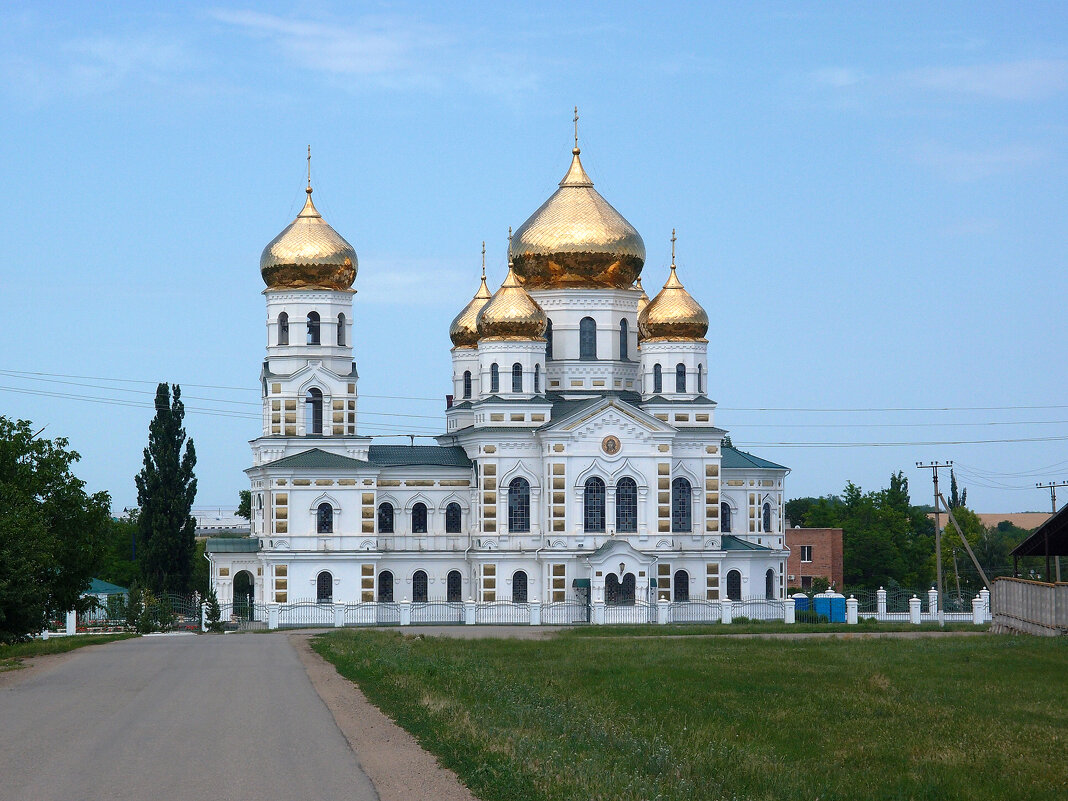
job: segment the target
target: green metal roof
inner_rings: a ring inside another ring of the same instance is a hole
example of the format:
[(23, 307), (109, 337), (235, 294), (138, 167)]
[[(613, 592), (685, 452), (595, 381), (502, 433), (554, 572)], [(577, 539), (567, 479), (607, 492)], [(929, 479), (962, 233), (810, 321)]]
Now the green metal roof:
[(394, 466), (439, 466), (468, 468), (472, 465), (463, 448), (456, 446), (436, 446), (372, 445), (369, 449), (369, 460), (374, 465), (383, 467)]
[(722, 550), (738, 550), (761, 551), (769, 551), (773, 549), (764, 546), (758, 545), (729, 534), (722, 535)]
[(89, 594), (102, 595), (114, 595), (127, 593), (129, 589), (99, 579), (93, 578), (87, 591)]
[(735, 469), (758, 468), (784, 470), (788, 470), (789, 468), (755, 456), (749, 453), (741, 451), (733, 447), (723, 446), (721, 465), (724, 469)]
[(368, 462), (355, 459), (328, 452), (317, 448), (313, 448), (269, 463), (269, 467), (285, 467), (295, 469), (317, 469), (321, 468), (340, 469), (350, 469), (371, 467)]
[(210, 538), (206, 540), (205, 551), (212, 553), (254, 553), (259, 551), (259, 542), (258, 538), (238, 538), (231, 537), (227, 538)]

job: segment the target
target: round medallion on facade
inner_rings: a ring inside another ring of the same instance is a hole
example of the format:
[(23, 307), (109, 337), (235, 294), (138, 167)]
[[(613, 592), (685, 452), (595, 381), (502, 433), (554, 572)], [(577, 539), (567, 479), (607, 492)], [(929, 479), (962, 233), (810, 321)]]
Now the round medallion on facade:
[(601, 446), (604, 453), (610, 456), (613, 456), (619, 453), (621, 449), (621, 443), (618, 437), (614, 435), (608, 435), (602, 441)]
[(269, 289), (313, 289), (346, 290), (351, 288), (358, 270), (357, 256), (353, 247), (323, 220), (313, 204), (309, 185), (305, 204), (298, 217), (265, 247), (260, 260), (261, 275)]

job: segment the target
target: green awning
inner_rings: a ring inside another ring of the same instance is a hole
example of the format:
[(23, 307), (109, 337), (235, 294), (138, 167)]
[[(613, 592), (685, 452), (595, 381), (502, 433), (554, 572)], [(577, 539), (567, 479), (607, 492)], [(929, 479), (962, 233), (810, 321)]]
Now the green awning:
[(577, 578), (573, 580), (573, 587), (580, 588), (585, 588), (589, 589), (591, 585), (589, 578)]

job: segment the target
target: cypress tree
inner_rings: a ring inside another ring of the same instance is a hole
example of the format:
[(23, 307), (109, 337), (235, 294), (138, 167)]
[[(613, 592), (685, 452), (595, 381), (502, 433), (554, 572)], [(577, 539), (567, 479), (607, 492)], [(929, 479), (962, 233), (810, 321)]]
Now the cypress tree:
[(157, 388), (155, 403), (156, 413), (149, 427), (149, 442), (144, 451), (144, 466), (135, 479), (138, 495), (138, 559), (144, 581), (155, 592), (187, 593), (191, 587), (195, 546), (195, 522), (190, 513), (195, 498), (197, 482), (193, 472), (196, 461), (193, 440), (186, 440), (186, 432), (183, 426), (184, 406), (180, 399), (180, 387), (173, 384), (173, 402), (167, 383), (160, 383)]

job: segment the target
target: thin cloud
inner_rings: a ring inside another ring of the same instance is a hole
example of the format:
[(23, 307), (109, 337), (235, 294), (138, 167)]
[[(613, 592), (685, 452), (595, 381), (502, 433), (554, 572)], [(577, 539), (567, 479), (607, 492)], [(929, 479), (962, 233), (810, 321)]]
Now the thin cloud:
[(915, 163), (932, 168), (941, 176), (950, 180), (966, 182), (1032, 169), (1049, 161), (1050, 155), (1046, 149), (1024, 144), (1011, 144), (999, 147), (980, 149), (962, 149), (934, 143), (927, 143), (918, 147), (913, 156)]
[(938, 67), (915, 70), (902, 76), (905, 82), (917, 88), (940, 93), (969, 95), (1007, 101), (1022, 101), (1043, 99), (1063, 92), (1068, 85), (1068, 61), (1032, 59), (1012, 62), (958, 67)]
[(857, 69), (845, 67), (830, 67), (816, 70), (810, 73), (811, 80), (818, 85), (839, 88), (852, 87), (864, 81), (866, 76)]

